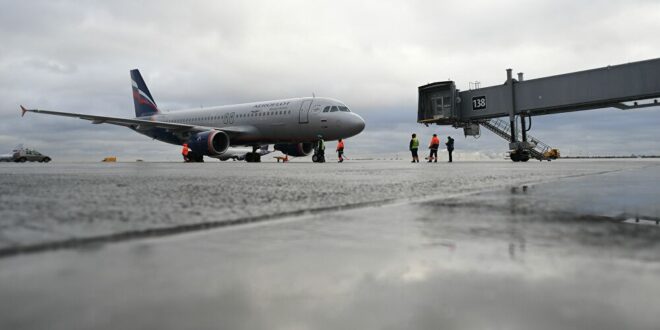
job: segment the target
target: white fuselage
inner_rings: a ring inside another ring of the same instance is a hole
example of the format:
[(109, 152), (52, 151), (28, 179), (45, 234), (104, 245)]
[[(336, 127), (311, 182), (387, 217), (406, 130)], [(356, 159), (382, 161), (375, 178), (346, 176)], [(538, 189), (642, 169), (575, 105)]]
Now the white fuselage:
[(252, 146), (277, 143), (292, 143), (309, 142), (317, 140), (319, 135), (325, 140), (334, 140), (352, 137), (360, 133), (365, 127), (364, 120), (358, 115), (349, 111), (343, 103), (335, 99), (316, 97), (308, 97), (232, 105), (176, 111), (149, 116), (149, 120), (192, 125), (230, 131), (241, 131), (236, 137), (231, 139), (231, 146)]

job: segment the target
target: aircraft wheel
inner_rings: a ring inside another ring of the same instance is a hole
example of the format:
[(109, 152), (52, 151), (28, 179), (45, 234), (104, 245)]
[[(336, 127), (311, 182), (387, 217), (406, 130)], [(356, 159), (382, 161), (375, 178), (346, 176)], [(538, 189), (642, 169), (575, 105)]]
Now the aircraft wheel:
[(313, 155), (312, 157), (312, 161), (314, 162), (318, 162), (319, 159), (317, 155)]
[(204, 162), (203, 155), (194, 153), (189, 153), (188, 157), (190, 162), (192, 162), (199, 163)]

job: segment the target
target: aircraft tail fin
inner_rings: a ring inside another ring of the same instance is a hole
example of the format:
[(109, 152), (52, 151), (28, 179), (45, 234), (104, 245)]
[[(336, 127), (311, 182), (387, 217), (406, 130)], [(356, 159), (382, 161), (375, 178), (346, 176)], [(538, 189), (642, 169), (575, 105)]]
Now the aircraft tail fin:
[(134, 102), (135, 110), (136, 117), (148, 116), (159, 113), (158, 107), (157, 106), (138, 69), (135, 69), (130, 71), (131, 78), (132, 82), (132, 90)]

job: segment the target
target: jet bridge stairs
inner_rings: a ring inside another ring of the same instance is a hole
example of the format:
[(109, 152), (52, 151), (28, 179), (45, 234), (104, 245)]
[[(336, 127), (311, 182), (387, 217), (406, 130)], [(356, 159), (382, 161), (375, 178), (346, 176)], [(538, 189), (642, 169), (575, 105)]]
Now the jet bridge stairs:
[[(507, 141), (511, 141), (511, 130), (510, 123), (505, 120), (495, 118), (493, 119), (487, 119), (478, 122), (479, 124)], [(550, 161), (552, 159), (547, 156), (552, 148), (531, 135), (527, 134), (527, 140), (529, 156), (539, 160), (540, 161), (546, 160)], [(522, 141), (522, 134), (520, 131), (516, 130), (518, 134), (517, 141)], [(524, 157), (522, 161), (526, 161)]]

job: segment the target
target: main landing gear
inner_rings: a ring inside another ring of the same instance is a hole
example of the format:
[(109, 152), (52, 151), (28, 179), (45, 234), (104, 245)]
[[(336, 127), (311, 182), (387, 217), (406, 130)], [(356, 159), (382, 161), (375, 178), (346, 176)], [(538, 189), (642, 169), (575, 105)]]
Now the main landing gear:
[(204, 161), (203, 156), (202, 154), (198, 154), (191, 151), (190, 151), (187, 156), (184, 156), (184, 162), (199, 163), (205, 162)]
[(259, 147), (253, 146), (253, 152), (247, 153), (245, 157), (246, 162), (261, 162), (261, 154), (260, 154), (256, 152), (258, 148)]

